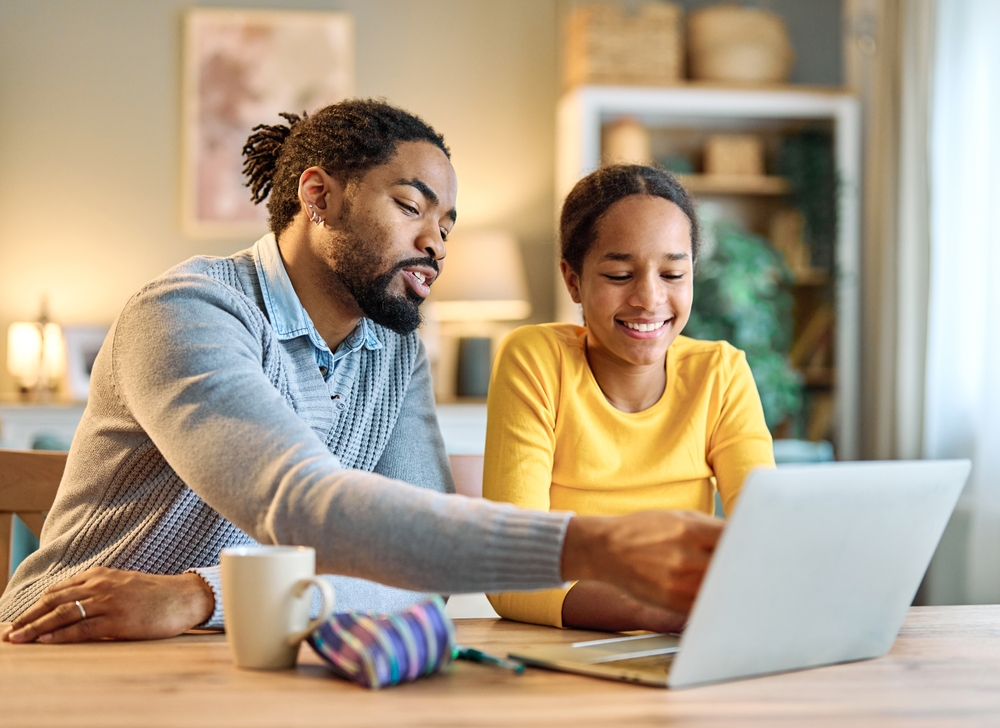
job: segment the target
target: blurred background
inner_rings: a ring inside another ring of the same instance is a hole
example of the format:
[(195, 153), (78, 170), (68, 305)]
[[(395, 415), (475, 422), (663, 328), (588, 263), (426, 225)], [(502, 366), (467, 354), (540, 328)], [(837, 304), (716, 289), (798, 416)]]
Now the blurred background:
[(481, 453), (490, 360), (499, 340), (516, 325), (577, 317), (557, 277), (555, 221), (562, 198), (577, 179), (609, 160), (660, 164), (678, 174), (697, 198), (707, 244), (697, 274), (691, 336), (728, 339), (747, 351), (782, 461), (972, 457), (974, 473), (919, 596), (926, 604), (1000, 601), (1000, 393), (996, 328), (1000, 299), (988, 282), (1000, 269), (998, 154), (989, 132), (1000, 123), (1000, 57), (985, 33), (1000, 20), (992, 0), (775, 0), (726, 5), (700, 0), (595, 3), (566, 0), (280, 0), (200, 3), (184, 0), (0, 0), (0, 447), (66, 448), (85, 405), (90, 365), (110, 323), (132, 293), (164, 270), (193, 255), (227, 255), (251, 245), (267, 228), (230, 179), (234, 139), (244, 140), (253, 123), (276, 123), (278, 110), (301, 111), (348, 96), (382, 97), (422, 116), (446, 137), (459, 179), (459, 224), (449, 245), (448, 272), (435, 287), (422, 335), (433, 359), (440, 418), (451, 453)]

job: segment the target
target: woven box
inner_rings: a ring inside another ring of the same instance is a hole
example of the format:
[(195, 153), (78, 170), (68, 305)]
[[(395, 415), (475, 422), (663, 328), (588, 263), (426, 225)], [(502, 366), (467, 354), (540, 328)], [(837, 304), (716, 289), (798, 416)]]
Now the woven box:
[(676, 4), (665, 2), (645, 2), (631, 13), (618, 3), (600, 2), (578, 5), (567, 15), (565, 27), (564, 60), (564, 81), (568, 89), (581, 84), (631, 85), (667, 85), (679, 83), (683, 76), (684, 49), (683, 40), (682, 9)]
[(611, 122), (605, 125), (602, 130), (602, 164), (637, 164), (648, 165), (652, 163), (650, 132), (637, 119), (626, 117)]
[(718, 4), (692, 11), (688, 18), (687, 38), (690, 77), (694, 79), (730, 83), (780, 83), (787, 82), (794, 60), (794, 53), (788, 37), (786, 25), (780, 16), (757, 8), (743, 7), (732, 4)]
[(706, 175), (725, 175), (758, 176), (764, 175), (764, 145), (760, 136), (749, 134), (715, 134), (707, 137), (704, 148), (703, 170)]

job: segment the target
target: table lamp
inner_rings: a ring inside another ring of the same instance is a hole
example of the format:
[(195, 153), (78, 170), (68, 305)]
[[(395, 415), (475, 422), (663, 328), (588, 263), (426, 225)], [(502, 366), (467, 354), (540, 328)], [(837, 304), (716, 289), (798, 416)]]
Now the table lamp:
[(7, 369), (15, 380), (22, 394), (45, 396), (58, 387), (59, 382), (65, 371), (65, 348), (61, 328), (56, 324), (49, 321), (43, 304), (43, 313), (36, 322), (16, 322), (11, 324), (8, 331), (7, 352)]
[[(441, 277), (433, 283), (428, 304), (428, 315), (441, 322), (463, 323), (465, 330), (478, 323), (525, 319), (531, 312), (522, 258), (517, 240), (511, 233), (496, 229), (450, 236)], [(491, 339), (487, 336), (463, 336), (459, 339), (456, 393), (459, 397), (485, 397), (489, 382), (491, 362)]]

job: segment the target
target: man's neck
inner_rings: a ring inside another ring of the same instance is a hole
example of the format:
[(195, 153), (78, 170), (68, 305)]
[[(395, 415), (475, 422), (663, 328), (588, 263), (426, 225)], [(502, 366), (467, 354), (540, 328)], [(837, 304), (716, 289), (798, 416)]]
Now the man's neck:
[(331, 351), (336, 351), (337, 347), (353, 332), (358, 325), (362, 316), (356, 312), (357, 307), (354, 303), (348, 311), (348, 306), (341, 306), (327, 294), (321, 293), (314, 295), (316, 289), (309, 289), (310, 293), (303, 295), (298, 284), (293, 279), (292, 284), (300, 298), (302, 304), (320, 335)]
[(352, 295), (346, 290), (341, 282), (331, 275), (328, 264), (314, 255), (307, 239), (298, 239), (294, 224), (283, 232), (278, 248), (281, 259), (293, 288), (301, 304), (308, 314), (317, 331), (331, 351), (335, 351), (342, 341), (354, 331), (363, 315)]

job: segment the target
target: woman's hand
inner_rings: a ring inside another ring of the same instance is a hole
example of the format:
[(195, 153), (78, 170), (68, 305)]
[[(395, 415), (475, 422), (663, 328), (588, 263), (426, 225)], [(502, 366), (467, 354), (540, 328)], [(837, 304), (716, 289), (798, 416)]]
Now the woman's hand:
[(682, 615), (689, 613), (724, 526), (724, 521), (693, 511), (649, 511), (618, 517), (575, 517), (570, 521), (565, 540), (562, 561), (563, 578), (596, 580), (616, 586), (640, 601)]
[(60, 643), (110, 639), (132, 640), (165, 638), (180, 634), (207, 620), (214, 610), (214, 594), (202, 578), (194, 573), (164, 576), (94, 567), (47, 589), (39, 600), (16, 619), (2, 639), (14, 643), (34, 642)]
[(640, 630), (665, 633), (682, 631), (687, 619), (686, 615), (639, 601), (615, 586), (597, 581), (579, 581), (566, 593), (562, 607), (562, 623), (563, 627), (618, 632)]

